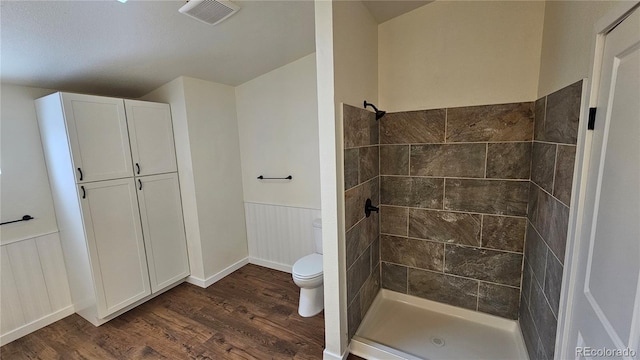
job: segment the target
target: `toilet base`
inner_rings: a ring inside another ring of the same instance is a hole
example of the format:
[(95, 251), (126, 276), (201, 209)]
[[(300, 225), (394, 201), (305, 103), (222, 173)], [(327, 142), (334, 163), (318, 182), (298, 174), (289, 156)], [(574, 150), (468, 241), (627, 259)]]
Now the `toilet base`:
[(324, 308), (324, 286), (320, 285), (319, 287), (313, 288), (300, 288), (300, 296), (298, 312), (302, 317), (311, 317), (316, 315), (320, 313)]

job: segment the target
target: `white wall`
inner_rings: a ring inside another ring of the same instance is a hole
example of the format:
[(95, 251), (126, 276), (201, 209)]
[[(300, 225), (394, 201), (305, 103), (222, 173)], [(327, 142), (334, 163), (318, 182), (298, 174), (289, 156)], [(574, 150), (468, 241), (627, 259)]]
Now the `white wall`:
[(191, 281), (202, 286), (207, 286), (247, 261), (247, 244), (243, 202), (238, 128), (237, 127), (234, 87), (186, 77), (181, 77), (144, 96), (145, 100), (166, 102), (171, 104), (179, 172), (181, 183), (190, 260), (195, 262), (192, 266)]
[[(244, 201), (315, 209), (320, 209), (320, 185), (318, 141), (316, 64), (314, 53), (247, 82), (235, 88), (237, 115), (240, 140)], [(293, 176), (293, 181), (260, 181), (255, 178), (260, 175), (271, 177), (280, 177)]]
[(343, 143), (342, 103), (360, 106), (365, 99), (376, 104), (378, 100), (378, 54), (377, 24), (368, 11), (360, 1), (351, 1), (333, 2), (316, 0), (315, 5), (319, 133), (320, 145), (321, 193), (323, 232), (325, 304), (325, 359), (339, 359), (348, 350), (347, 325), (344, 202)]
[(528, 101), (536, 100), (537, 94), (543, 19), (545, 2), (541, 1), (436, 1), (379, 25), (379, 107), (387, 111), (402, 111), (435, 108)]
[(539, 85), (536, 97), (542, 97), (584, 78), (591, 77), (590, 63), (593, 56), (594, 33), (595, 23), (606, 14), (615, 7), (620, 5), (620, 1), (548, 1), (545, 6), (544, 19), (544, 28), (541, 55)]
[(58, 231), (56, 221), (53, 204), (38, 126), (34, 103), (35, 99), (55, 92), (52, 90), (3, 84), (0, 91), (1, 107), (0, 120), (1, 142), (0, 159), (1, 203), (0, 216), (3, 222), (21, 218), (26, 214), (33, 215), (34, 220), (7, 225), (3, 225), (0, 229), (0, 238), (3, 243)]

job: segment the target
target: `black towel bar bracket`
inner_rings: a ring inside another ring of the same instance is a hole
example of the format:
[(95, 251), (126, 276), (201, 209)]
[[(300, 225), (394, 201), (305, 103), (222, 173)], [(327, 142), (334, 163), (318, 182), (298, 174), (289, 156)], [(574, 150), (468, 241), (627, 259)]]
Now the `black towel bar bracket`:
[(257, 177), (257, 179), (262, 180), (292, 180), (292, 175), (286, 176), (288, 177), (283, 177), (279, 178), (277, 177), (273, 178), (269, 177), (265, 177), (262, 175), (261, 175)]
[(27, 221), (34, 219), (32, 216), (28, 215), (24, 215), (21, 219), (10, 221), (0, 223), (0, 225), (2, 225), (14, 223), (18, 222)]

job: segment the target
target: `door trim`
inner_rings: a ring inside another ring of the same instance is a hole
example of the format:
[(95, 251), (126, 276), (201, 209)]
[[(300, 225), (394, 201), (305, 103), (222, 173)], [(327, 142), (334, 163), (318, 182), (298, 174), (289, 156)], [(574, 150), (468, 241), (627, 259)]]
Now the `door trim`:
[(639, 6), (640, 2), (622, 2), (597, 21), (592, 32), (591, 53), (591, 78), (583, 79), (583, 101), (580, 113), (579, 127), (576, 156), (572, 188), (573, 194), (571, 199), (565, 261), (565, 270), (563, 276), (558, 318), (558, 326), (556, 336), (556, 349), (554, 358), (558, 360), (571, 358), (575, 358), (575, 350), (569, 343), (571, 313), (574, 305), (568, 300), (574, 298), (576, 292), (583, 289), (576, 289), (576, 281), (579, 270), (577, 260), (580, 246), (580, 231), (582, 227), (584, 214), (584, 204), (586, 195), (588, 167), (592, 145), (592, 133), (587, 130), (586, 120), (588, 120), (589, 108), (597, 105), (597, 95), (604, 52), (605, 36)]

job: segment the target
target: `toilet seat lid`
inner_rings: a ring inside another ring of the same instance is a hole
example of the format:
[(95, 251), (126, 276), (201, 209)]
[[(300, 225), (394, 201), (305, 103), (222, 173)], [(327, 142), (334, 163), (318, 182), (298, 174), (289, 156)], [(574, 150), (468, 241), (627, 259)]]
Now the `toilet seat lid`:
[(322, 265), (323, 255), (315, 253), (305, 256), (294, 263), (292, 270), (293, 275), (299, 278), (304, 279), (313, 278), (322, 275), (323, 271), (323, 263)]

